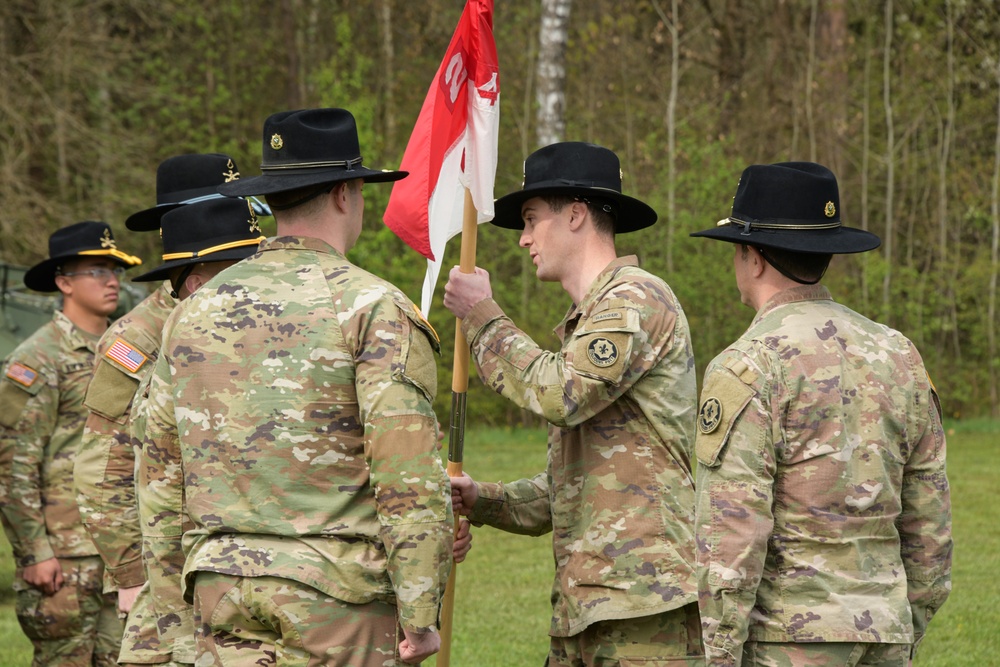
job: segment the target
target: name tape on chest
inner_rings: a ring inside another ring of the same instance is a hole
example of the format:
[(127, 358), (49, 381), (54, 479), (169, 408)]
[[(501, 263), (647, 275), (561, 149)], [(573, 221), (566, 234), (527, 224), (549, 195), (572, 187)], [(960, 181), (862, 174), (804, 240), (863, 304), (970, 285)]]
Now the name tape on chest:
[(6, 377), (26, 387), (31, 387), (38, 378), (38, 373), (29, 367), (17, 362), (10, 364), (6, 372)]
[(125, 341), (118, 337), (105, 354), (105, 356), (130, 372), (136, 372), (145, 364), (148, 359), (146, 355)]

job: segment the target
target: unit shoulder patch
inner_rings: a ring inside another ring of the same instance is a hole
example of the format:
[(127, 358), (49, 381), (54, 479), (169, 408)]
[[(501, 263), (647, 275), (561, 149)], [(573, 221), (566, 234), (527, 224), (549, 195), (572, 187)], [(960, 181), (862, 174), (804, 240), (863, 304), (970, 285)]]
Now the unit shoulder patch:
[(713, 467), (720, 464), (724, 455), (724, 450), (734, 426), (756, 392), (728, 369), (724, 370), (719, 369), (713, 372), (706, 378), (698, 418), (698, 430), (696, 434), (695, 453), (700, 464)]
[(722, 405), (718, 398), (713, 396), (707, 398), (703, 401), (699, 411), (698, 424), (700, 432), (704, 434), (708, 434), (714, 432), (718, 427), (721, 422), (722, 416)]
[(130, 372), (135, 373), (148, 361), (148, 357), (136, 347), (121, 338), (117, 338), (105, 354), (108, 359)]
[(615, 364), (619, 357), (618, 349), (615, 343), (608, 337), (600, 336), (592, 339), (588, 344), (587, 351), (589, 361), (595, 366), (599, 368), (606, 368)]

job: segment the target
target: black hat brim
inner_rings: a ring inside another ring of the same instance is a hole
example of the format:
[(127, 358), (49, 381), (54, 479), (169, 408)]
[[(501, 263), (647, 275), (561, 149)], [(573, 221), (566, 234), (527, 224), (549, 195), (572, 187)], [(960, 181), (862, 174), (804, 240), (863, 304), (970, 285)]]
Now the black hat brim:
[(91, 257), (105, 257), (114, 261), (127, 269), (135, 265), (109, 253), (101, 253), (92, 251), (85, 254), (69, 254), (43, 260), (26, 271), (23, 278), (23, 282), (29, 289), (40, 292), (55, 292), (60, 290), (55, 282), (56, 272), (60, 265), (70, 260)]
[(200, 263), (209, 263), (233, 260), (239, 261), (251, 256), (258, 251), (258, 245), (247, 245), (198, 257), (178, 259), (169, 261), (147, 272), (133, 278), (131, 282), (150, 282), (168, 279), (173, 271), (177, 268)]
[(738, 244), (743, 244), (810, 254), (851, 254), (869, 251), (877, 248), (882, 244), (878, 236), (864, 230), (842, 226), (833, 230), (825, 229), (812, 231), (808, 230), (766, 230), (754, 229), (745, 234), (745, 227), (734, 224), (726, 224), (691, 234), (689, 236), (708, 238)]
[(221, 194), (232, 197), (237, 196), (268, 195), (326, 183), (332, 184), (343, 181), (361, 178), (367, 183), (380, 183), (397, 181), (407, 176), (409, 172), (388, 170), (384, 171), (361, 167), (351, 170), (339, 169), (317, 170), (302, 170), (302, 173), (265, 173), (259, 176), (234, 181), (219, 186), (218, 190)]
[(142, 232), (159, 230), (162, 215), (185, 204), (177, 203), (168, 203), (162, 204), (136, 212), (128, 217), (125, 222), (126, 228), (132, 231)]
[(615, 225), (615, 234), (632, 232), (652, 226), (657, 221), (657, 214), (650, 206), (639, 200), (622, 194), (614, 190), (573, 186), (541, 185), (513, 192), (494, 201), (495, 216), (490, 224), (506, 229), (523, 230), (524, 224), (521, 214), (522, 205), (530, 199), (545, 195), (566, 195), (611, 200), (617, 204), (617, 214)]

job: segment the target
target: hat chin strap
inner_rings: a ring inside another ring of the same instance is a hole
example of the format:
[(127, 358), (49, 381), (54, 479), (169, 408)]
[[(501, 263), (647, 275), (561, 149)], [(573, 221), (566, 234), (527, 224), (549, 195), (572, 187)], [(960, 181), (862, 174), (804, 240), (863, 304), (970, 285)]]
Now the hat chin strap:
[(312, 200), (332, 190), (338, 184), (338, 182), (321, 184), (316, 190), (298, 199), (283, 205), (278, 205), (271, 203), (269, 205), (272, 210), (284, 211), (295, 208)]
[(825, 268), (818, 278), (814, 280), (808, 280), (802, 279), (794, 275), (789, 271), (775, 262), (771, 258), (767, 256), (762, 248), (758, 246), (756, 249), (764, 259), (766, 261), (780, 273), (785, 277), (799, 284), (808, 285), (815, 285), (821, 281), (829, 265)]
[(184, 267), (180, 274), (178, 274), (176, 282), (171, 282), (172, 289), (171, 296), (175, 299), (180, 299), (179, 292), (184, 283), (197, 265), (193, 263)]

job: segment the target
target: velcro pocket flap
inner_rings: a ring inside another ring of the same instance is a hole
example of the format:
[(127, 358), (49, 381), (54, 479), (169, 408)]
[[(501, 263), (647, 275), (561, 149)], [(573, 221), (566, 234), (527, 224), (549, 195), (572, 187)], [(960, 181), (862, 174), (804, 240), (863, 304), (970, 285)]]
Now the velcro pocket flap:
[(623, 375), (630, 365), (632, 341), (640, 328), (640, 316), (638, 311), (633, 308), (621, 306), (607, 309), (592, 315), (574, 331), (570, 347), (570, 355), (568, 360), (576, 373), (615, 385), (620, 383)]
[(12, 361), (4, 368), (4, 374), (0, 379), (0, 425), (9, 428), (13, 428), (20, 418), (30, 398), (38, 394), (46, 383), (45, 379), (35, 368), (20, 362)]
[(439, 340), (436, 333), (415, 305), (397, 302), (397, 306), (405, 315), (413, 327), (417, 329), (409, 336), (409, 340), (401, 343), (402, 358), (402, 376), (421, 391), (429, 401), (433, 401), (437, 391), (437, 369), (435, 353), (440, 351)]
[(696, 455), (699, 463), (711, 467), (721, 464), (723, 450), (735, 424), (755, 394), (754, 389), (746, 384), (730, 370), (724, 368), (715, 371), (708, 377), (702, 392), (702, 397), (697, 420), (696, 445)]

